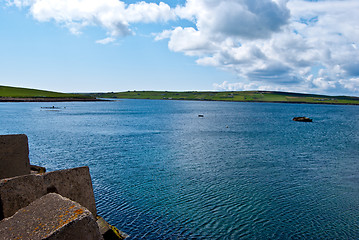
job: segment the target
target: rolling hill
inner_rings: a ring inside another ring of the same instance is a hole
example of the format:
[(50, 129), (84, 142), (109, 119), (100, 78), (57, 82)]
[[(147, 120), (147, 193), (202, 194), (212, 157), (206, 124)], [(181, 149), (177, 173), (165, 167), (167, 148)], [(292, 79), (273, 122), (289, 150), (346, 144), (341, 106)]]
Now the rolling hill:
[(0, 101), (5, 102), (31, 101), (51, 101), (55, 102), (62, 101), (97, 101), (94, 97), (82, 94), (71, 94), (63, 93), (48, 91), (34, 89), (14, 87), (4, 86), (0, 86)]
[(96, 98), (127, 99), (147, 99), (170, 100), (186, 100), (209, 101), (220, 101), (243, 102), (266, 102), (289, 103), (300, 103), (323, 104), (354, 105), (359, 105), (359, 97), (341, 96), (333, 96), (310, 94), (294, 93), (290, 92), (268, 91), (225, 91), (227, 92), (193, 91), (176, 92), (170, 91), (137, 91), (115, 92), (99, 93), (77, 94), (73, 94), (56, 92), (25, 88), (2, 86), (0, 84), (0, 101), (4, 102), (23, 101), (51, 101), (55, 102), (60, 101), (100, 101)]
[(268, 102), (291, 103), (302, 103), (325, 104), (344, 104), (359, 105), (359, 97), (337, 96), (332, 96), (308, 94), (272, 91), (247, 91), (213, 92), (190, 91), (186, 92), (156, 91), (128, 91), (126, 92), (115, 92), (91, 94), (91, 96), (102, 98), (139, 99), (152, 99), (175, 100), (191, 100), (214, 101), (252, 102)]

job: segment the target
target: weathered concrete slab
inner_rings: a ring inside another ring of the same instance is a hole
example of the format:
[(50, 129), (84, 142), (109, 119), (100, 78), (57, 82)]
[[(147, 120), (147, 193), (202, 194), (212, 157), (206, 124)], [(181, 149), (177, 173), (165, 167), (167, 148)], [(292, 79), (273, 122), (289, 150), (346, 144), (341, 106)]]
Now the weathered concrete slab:
[(72, 200), (77, 202), (91, 211), (94, 216), (96, 216), (96, 207), (92, 184), (91, 178), (88, 167), (80, 167), (76, 168), (56, 171), (43, 174), (34, 174), (14, 177), (0, 180), (0, 220), (11, 216), (20, 209), (27, 206), (36, 199), (40, 198), (48, 193), (57, 193)]
[(29, 152), (28, 144), (28, 140), (27, 136), (23, 134), (17, 135), (0, 135), (0, 179), (12, 177), (21, 175), (30, 174)]
[(45, 173), (43, 176), (45, 186), (46, 186), (47, 193), (53, 192), (58, 193), (62, 196), (66, 197), (72, 200), (77, 202), (91, 211), (94, 216), (97, 216), (96, 207), (93, 189), (89, 168), (86, 166), (77, 168), (62, 170)]
[(96, 240), (103, 239), (98, 227), (95, 219), (91, 212), (79, 204), (66, 198), (54, 193), (50, 193), (36, 200), (28, 206), (19, 210), (12, 217), (4, 219), (0, 222), (0, 240), (17, 239), (21, 239), (25, 240), (29, 239), (36, 240), (40, 239), (55, 240)]
[(9, 217), (16, 213), (20, 209), (27, 206), (32, 202), (46, 194), (46, 188), (43, 180), (41, 175), (25, 175), (12, 178), (4, 179), (0, 180), (0, 220), (4, 218)]

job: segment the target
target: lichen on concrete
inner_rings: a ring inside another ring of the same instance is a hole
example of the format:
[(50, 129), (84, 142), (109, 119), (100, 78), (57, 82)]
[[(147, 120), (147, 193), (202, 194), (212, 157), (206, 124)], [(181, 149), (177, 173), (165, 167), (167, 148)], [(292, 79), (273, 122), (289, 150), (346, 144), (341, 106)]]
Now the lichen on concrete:
[(0, 201), (1, 205), (0, 210), (0, 220), (3, 218), (9, 217), (21, 208), (25, 207), (38, 198), (52, 192), (57, 193), (81, 204), (91, 211), (95, 217), (97, 213), (91, 178), (88, 167), (80, 167), (76, 168), (55, 171), (42, 174), (33, 174), (14, 177), (0, 180)]
[(0, 222), (0, 240), (11, 239), (30, 239), (34, 240), (41, 239), (47, 239), (51, 240), (60, 239), (76, 239), (80, 240), (84, 239), (93, 240), (103, 239), (94, 217), (89, 210), (77, 203), (56, 193), (50, 193), (36, 200), (26, 207), (21, 209), (12, 216), (1, 221)]

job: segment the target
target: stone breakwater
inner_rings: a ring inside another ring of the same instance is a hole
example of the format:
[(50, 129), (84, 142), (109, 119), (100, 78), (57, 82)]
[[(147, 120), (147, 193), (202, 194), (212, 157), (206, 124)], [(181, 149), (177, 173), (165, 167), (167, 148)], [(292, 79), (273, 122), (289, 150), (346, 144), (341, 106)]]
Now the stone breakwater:
[(91, 178), (88, 166), (43, 173), (45, 168), (30, 165), (29, 158), (28, 140), (26, 135), (21, 134), (19, 135), (0, 135), (0, 239), (83, 239), (124, 239), (129, 236), (107, 223), (104, 219), (97, 215), (96, 207)]

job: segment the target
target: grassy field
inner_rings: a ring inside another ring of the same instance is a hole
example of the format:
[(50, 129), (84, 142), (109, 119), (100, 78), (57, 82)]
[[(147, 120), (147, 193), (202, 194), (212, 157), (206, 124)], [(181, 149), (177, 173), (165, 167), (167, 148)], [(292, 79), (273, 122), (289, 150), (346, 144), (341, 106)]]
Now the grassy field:
[(33, 100), (40, 99), (44, 100), (49, 99), (77, 99), (90, 100), (96, 98), (107, 98), (130, 99), (150, 99), (173, 100), (191, 100), (214, 101), (227, 101), (250, 102), (273, 102), (296, 103), (336, 104), (346, 104), (359, 105), (359, 97), (337, 96), (318, 95), (270, 91), (242, 91), (220, 92), (200, 92), (194, 91), (182, 92), (160, 91), (138, 91), (116, 92), (103, 93), (81, 94), (71, 94), (48, 91), (38, 90), (34, 89), (0, 86), (0, 100), (12, 98), (17, 99), (29, 99)]
[(335, 104), (348, 104), (359, 105), (359, 97), (335, 96), (318, 95), (282, 92), (268, 91), (242, 91), (220, 92), (199, 92), (195, 91), (183, 92), (157, 91), (128, 91), (126, 92), (121, 92), (101, 93), (91, 94), (92, 96), (102, 98), (139, 99), (153, 99), (176, 100), (192, 100), (215, 101), (229, 101), (252, 102), (274, 102), (297, 103)]
[(78, 94), (69, 94), (56, 92), (39, 90), (34, 89), (22, 88), (4, 86), (0, 86), (0, 98), (63, 98), (84, 99), (90, 99), (94, 97)]

